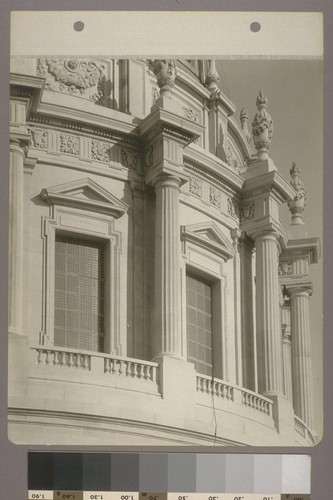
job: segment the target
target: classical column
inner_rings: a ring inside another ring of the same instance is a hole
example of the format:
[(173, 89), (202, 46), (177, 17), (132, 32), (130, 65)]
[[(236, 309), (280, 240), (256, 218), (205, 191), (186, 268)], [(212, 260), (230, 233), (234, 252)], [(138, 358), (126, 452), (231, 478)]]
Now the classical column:
[(310, 322), (309, 319), (309, 297), (311, 293), (311, 285), (308, 286), (292, 287), (288, 290), (290, 294), (291, 302), (291, 318), (292, 340), (291, 352), (292, 358), (293, 401), (295, 414), (303, 420), (308, 425), (310, 429), (313, 428), (313, 399), (312, 376), (311, 347)]
[(22, 334), (22, 323), (23, 265), (23, 223), (24, 219), (23, 184), (23, 173), (26, 143), (19, 139), (11, 138), (10, 143), (9, 187), (9, 305), (9, 333)]
[(180, 288), (180, 253), (179, 196), (181, 180), (175, 176), (167, 175), (162, 175), (157, 177), (154, 183), (156, 194), (155, 245), (155, 356), (166, 355), (181, 357), (181, 311)]
[(242, 286), (240, 256), (240, 245), (239, 241), (241, 237), (241, 231), (237, 228), (231, 229), (231, 233), (235, 253), (233, 261), (234, 283), (234, 314), (235, 336), (236, 372), (236, 384), (242, 386), (243, 384), (242, 342), (241, 313), (241, 290)]
[(291, 339), (290, 316), (290, 308), (288, 304), (282, 307), (282, 331), (283, 353), (284, 379), (284, 392), (287, 399), (292, 402), (293, 398), (292, 393), (292, 371), (291, 348)]
[(283, 382), (283, 366), (280, 311), (279, 300), (278, 259), (278, 234), (274, 232), (264, 232), (258, 234), (255, 239), (256, 255), (256, 316), (257, 338), (258, 380), (258, 386), (259, 392), (265, 395), (280, 395), (284, 393)]
[(240, 243), (240, 270), (241, 292), (241, 319), (242, 341), (242, 354), (243, 376), (243, 386), (254, 391), (256, 390), (256, 363), (255, 344), (254, 333), (253, 310), (253, 267), (252, 263), (253, 251), (253, 241), (243, 233)]

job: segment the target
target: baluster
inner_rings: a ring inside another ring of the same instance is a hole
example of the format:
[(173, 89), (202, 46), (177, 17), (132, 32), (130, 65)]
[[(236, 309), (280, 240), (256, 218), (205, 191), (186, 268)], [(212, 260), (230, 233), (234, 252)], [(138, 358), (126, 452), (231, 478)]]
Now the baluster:
[(133, 377), (137, 377), (138, 375), (138, 364), (134, 362), (133, 365)]
[(54, 351), (54, 357), (53, 362), (54, 366), (58, 366), (59, 364), (59, 360), (58, 355), (59, 355), (58, 351)]
[(148, 365), (145, 365), (144, 368), (144, 378), (145, 380), (149, 380), (150, 378), (150, 368), (152, 368)]
[(209, 381), (206, 379), (204, 379), (205, 393), (208, 394), (209, 394)]
[(143, 378), (144, 374), (144, 365), (142, 364), (140, 364), (139, 375), (139, 379)]
[(50, 351), (46, 351), (46, 355), (45, 364), (47, 365), (51, 364), (50, 363), (49, 355), (50, 357)]
[(69, 359), (68, 366), (71, 367), (73, 366), (73, 353), (69, 353)]
[(85, 355), (83, 361), (83, 367), (84, 369), (88, 369), (88, 371), (90, 367), (89, 366), (89, 356), (87, 355)]
[(115, 367), (114, 363), (115, 363), (113, 359), (110, 359), (110, 373), (113, 374), (115, 373)]
[(156, 368), (157, 367), (153, 366), (151, 368), (151, 373), (150, 377), (152, 382), (155, 383), (156, 381)]
[(42, 352), (41, 349), (37, 349), (37, 364), (41, 364), (42, 360), (41, 362), (41, 356)]
[(124, 373), (125, 373), (124, 367), (124, 363), (121, 359), (119, 362), (119, 376), (120, 376)]
[(128, 361), (126, 363), (126, 376), (130, 376), (131, 374), (131, 365), (132, 363)]

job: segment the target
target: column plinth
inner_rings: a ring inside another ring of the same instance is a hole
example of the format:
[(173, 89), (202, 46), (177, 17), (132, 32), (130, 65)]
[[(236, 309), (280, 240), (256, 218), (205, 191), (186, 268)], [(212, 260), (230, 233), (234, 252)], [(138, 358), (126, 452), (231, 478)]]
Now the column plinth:
[(278, 264), (278, 234), (273, 232), (261, 233), (255, 238), (256, 254), (256, 318), (257, 340), (258, 384), (258, 389), (261, 394), (266, 395), (283, 395), (284, 391), (281, 328), (279, 297)]
[(291, 350), (292, 362), (293, 402), (295, 414), (300, 418), (308, 425), (310, 429), (313, 428), (313, 398), (311, 348), (310, 322), (309, 319), (309, 299), (311, 292), (311, 288), (307, 287), (298, 287), (289, 289), (291, 304), (291, 318), (292, 340)]
[(178, 177), (162, 175), (153, 180), (156, 193), (155, 246), (155, 319), (154, 324), (155, 330), (154, 335), (155, 339), (154, 352), (156, 358), (162, 355), (167, 355), (177, 357), (182, 357), (181, 332), (181, 308), (180, 261), (179, 206), (179, 197), (181, 181)]

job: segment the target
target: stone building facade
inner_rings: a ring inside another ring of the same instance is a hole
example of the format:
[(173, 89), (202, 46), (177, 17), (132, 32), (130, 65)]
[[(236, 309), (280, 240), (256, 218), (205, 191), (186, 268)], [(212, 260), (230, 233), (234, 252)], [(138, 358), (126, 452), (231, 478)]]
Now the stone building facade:
[[(221, 90), (214, 60), (122, 60), (70, 58), (12, 59), (10, 119), (9, 345), (9, 438), (17, 443), (161, 445), (311, 445), (315, 443), (309, 303), (312, 287), (308, 268), (319, 259), (319, 239), (308, 237), (302, 218), (305, 193), (298, 166), (291, 167), (291, 181), (283, 178), (268, 153), (274, 130), (267, 99), (260, 91), (251, 134), (248, 113), (244, 108), (237, 123), (234, 105)], [(287, 202), (293, 219), (287, 235), (280, 221), (279, 207)]]

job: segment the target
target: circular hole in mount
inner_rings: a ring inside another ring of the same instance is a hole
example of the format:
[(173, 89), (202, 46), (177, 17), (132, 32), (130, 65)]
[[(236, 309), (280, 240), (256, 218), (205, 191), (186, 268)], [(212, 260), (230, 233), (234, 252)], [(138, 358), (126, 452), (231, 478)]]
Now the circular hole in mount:
[(74, 30), (78, 32), (83, 31), (84, 27), (84, 23), (80, 21), (76, 21), (78, 22), (75, 22), (73, 26)]
[(259, 32), (261, 30), (261, 26), (259, 22), (252, 22), (250, 25), (250, 30), (253, 32)]

